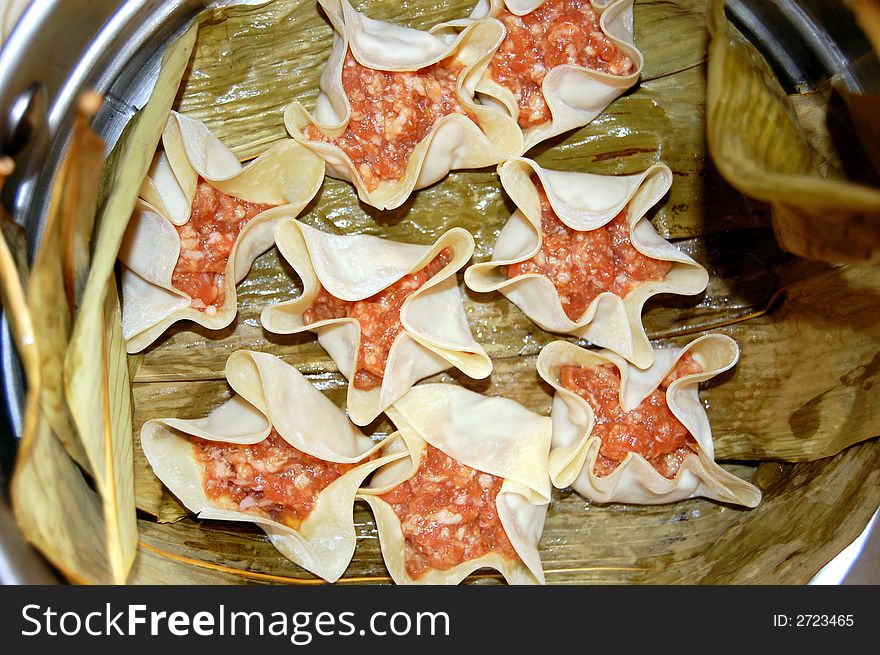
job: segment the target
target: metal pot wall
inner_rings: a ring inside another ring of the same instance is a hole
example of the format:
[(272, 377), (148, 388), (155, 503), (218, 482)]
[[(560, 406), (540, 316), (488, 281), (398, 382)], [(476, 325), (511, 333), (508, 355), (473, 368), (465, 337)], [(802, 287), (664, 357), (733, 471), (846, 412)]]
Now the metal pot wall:
[[(162, 45), (182, 33), (202, 9), (224, 3), (199, 0), (32, 0), (18, 19), (0, 51), (0, 151), (13, 157), (17, 168), (3, 190), (2, 205), (26, 231), (30, 261), (39, 242), (51, 192), (70, 135), (73, 103), (82, 91), (92, 89), (104, 96), (104, 104), (94, 120), (93, 127), (105, 141), (110, 151), (130, 118), (148, 99), (158, 73)], [(18, 438), (22, 429), (22, 411), (26, 387), (5, 316), (0, 321), (0, 388), (2, 412), (0, 419), (0, 578), (0, 582), (43, 582), (57, 580), (51, 570), (21, 540), (5, 498)]]

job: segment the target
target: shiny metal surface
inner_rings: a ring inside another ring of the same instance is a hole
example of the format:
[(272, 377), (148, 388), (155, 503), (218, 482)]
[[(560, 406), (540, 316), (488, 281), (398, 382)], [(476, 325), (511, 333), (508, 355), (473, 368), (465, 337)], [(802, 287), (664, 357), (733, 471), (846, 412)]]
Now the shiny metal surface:
[(9, 107), (5, 131), (0, 142), (3, 151), (8, 154), (15, 154), (28, 145), (33, 138), (35, 133), (43, 123), (45, 119), (46, 92), (44, 86), (38, 82), (34, 82), (17, 96)]
[(869, 555), (875, 561), (880, 550), (880, 510), (877, 511), (859, 537), (817, 573), (809, 583), (811, 585), (834, 585), (851, 583), (856, 584), (878, 584), (880, 578), (877, 571), (866, 572), (858, 578), (851, 575), (856, 564), (864, 556)]
[[(17, 169), (4, 188), (2, 201), (16, 222), (25, 227), (31, 259), (38, 244), (54, 180), (69, 139), (73, 102), (82, 91), (93, 88), (104, 95), (106, 100), (93, 125), (111, 148), (133, 114), (147, 100), (154, 84), (163, 45), (185, 30), (207, 3), (200, 0), (40, 0), (29, 4), (0, 50), (0, 143), (4, 144), (4, 154), (13, 154)], [(5, 423), (12, 436), (0, 434), (0, 439), (13, 439), (21, 433), (25, 389), (23, 376), (13, 348), (6, 320), (0, 321), (0, 362), (2, 366), (2, 388), (7, 416)]]
[[(92, 125), (112, 148), (131, 116), (148, 100), (157, 76), (163, 46), (189, 27), (196, 14), (209, 4), (200, 0), (36, 0), (24, 11), (0, 52), (0, 140), (5, 154), (15, 155), (16, 171), (4, 188), (3, 202), (15, 220), (26, 228), (30, 258), (38, 245), (52, 185), (69, 139), (73, 104), (82, 90), (93, 89), (105, 96), (105, 103)], [(25, 383), (5, 317), (0, 321), (1, 411), (5, 414), (0, 421), (0, 454), (4, 459), (0, 482), (0, 583), (43, 583), (59, 581), (49, 567), (21, 539), (4, 497), (16, 441), (22, 430)]]
[(813, 88), (820, 82), (835, 74), (853, 92), (880, 92), (880, 66), (869, 41), (857, 25), (852, 13), (841, 0), (726, 0), (727, 13), (740, 30), (760, 49), (777, 74), (780, 81), (789, 91), (805, 91)]
[[(106, 103), (94, 122), (95, 130), (112, 146), (127, 121), (149, 96), (158, 66), (162, 45), (184, 30), (206, 3), (202, 0), (73, 0), (42, 0), (31, 4), (22, 16), (0, 53), (0, 119), (9, 120), (11, 111), (23, 93), (34, 84), (42, 85), (46, 98), (45, 119), (34, 127), (30, 143), (16, 157), (16, 172), (7, 185), (15, 192), (8, 205), (15, 220), (26, 228), (31, 256), (36, 248), (53, 181), (67, 144), (75, 99), (85, 89), (94, 89), (106, 97)], [(0, 134), (8, 134), (10, 130), (3, 124)]]

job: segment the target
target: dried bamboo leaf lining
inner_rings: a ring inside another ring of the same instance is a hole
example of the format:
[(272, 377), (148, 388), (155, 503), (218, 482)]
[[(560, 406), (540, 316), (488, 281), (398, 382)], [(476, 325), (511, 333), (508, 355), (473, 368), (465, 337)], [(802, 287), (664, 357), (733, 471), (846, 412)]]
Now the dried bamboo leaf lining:
[[(847, 543), (858, 535), (880, 501), (880, 451), (870, 442), (844, 452), (833, 467), (824, 462), (786, 465), (759, 508), (746, 513), (697, 498), (667, 506), (592, 505), (575, 493), (555, 491), (546, 525), (540, 549), (548, 584), (627, 583), (674, 584), (737, 583), (804, 584), (840, 549), (836, 544)], [(195, 584), (314, 584), (317, 580), (278, 556), (256, 529), (235, 528), (186, 519), (172, 525), (141, 521), (140, 555), (131, 579), (138, 583), (157, 583), (169, 576)], [(359, 504), (354, 511), (358, 537), (356, 559), (339, 583), (389, 583), (375, 536), (375, 526), (368, 511)], [(497, 575), (476, 575), (467, 580), (471, 583), (499, 582)], [(852, 510), (841, 513), (837, 505), (826, 502), (832, 495)], [(750, 472), (740, 468), (736, 474), (749, 478)], [(787, 516), (784, 527), (778, 526), (780, 514)], [(805, 532), (799, 524), (814, 526)]]
[(107, 541), (102, 498), (92, 488), (79, 467), (71, 458), (51, 430), (44, 416), (38, 410), (27, 414), (11, 486), (11, 491), (16, 520), (25, 538), (40, 550), (69, 581), (79, 583), (109, 584), (120, 581), (110, 569), (111, 560)]
[(89, 127), (89, 123), (100, 106), (100, 98), (93, 94), (85, 94), (78, 102), (70, 145), (62, 163), (53, 189), (42, 236), (28, 281), (28, 306), (32, 319), (41, 359), (42, 409), (52, 430), (74, 460), (87, 471), (91, 470), (91, 464), (73, 425), (64, 395), (63, 378), (64, 346), (69, 340), (83, 279), (88, 270), (88, 248), (96, 207), (96, 196), (102, 170), (105, 152), (104, 143)]
[[(640, 86), (620, 99), (590, 125), (531, 152), (543, 166), (601, 173), (635, 173), (661, 160), (677, 174), (671, 193), (651, 219), (664, 236), (681, 239), (680, 246), (709, 269), (713, 278), (705, 295), (694, 299), (661, 299), (647, 307), (644, 320), (653, 339), (679, 345), (708, 329), (733, 335), (744, 353), (738, 369), (703, 391), (720, 459), (810, 459), (826, 456), (880, 431), (866, 401), (876, 376), (871, 328), (861, 319), (876, 315), (877, 297), (864, 291), (877, 283), (869, 269), (811, 264), (779, 250), (770, 231), (768, 206), (745, 198), (720, 176), (709, 159), (705, 138), (705, 1), (679, 0), (664, 3), (636, 2), (636, 38), (648, 61)], [(877, 442), (869, 442), (829, 459), (803, 464), (782, 464), (758, 511), (746, 512), (699, 500), (652, 508), (591, 505), (575, 494), (558, 491), (551, 504), (541, 553), (550, 583), (615, 582), (688, 583), (726, 581), (805, 582), (838, 550), (856, 536), (880, 501), (877, 488), (860, 486), (876, 467)], [(178, 109), (205, 122), (243, 158), (255, 155), (284, 134), (279, 113), (290, 100), (312, 103), (332, 32), (311, 1), (279, 0), (263, 7), (240, 7), (218, 12), (200, 30), (190, 71), (182, 86)], [(265, 333), (258, 321), (261, 308), (299, 294), (298, 279), (272, 250), (260, 258), (238, 288), (239, 316), (227, 330), (212, 332), (180, 324), (130, 364), (134, 373), (134, 435), (149, 417), (199, 418), (231, 396), (222, 374), (227, 355), (242, 347), (282, 355), (339, 405), (344, 403), (346, 382), (311, 335), (284, 337)], [(136, 505), (159, 521), (141, 520), (139, 554), (131, 578), (133, 582), (252, 583), (312, 584), (314, 579), (279, 556), (256, 529), (193, 520), (153, 474), (135, 442)], [(492, 170), (458, 172), (415, 195), (400, 209), (383, 213), (360, 205), (350, 184), (329, 179), (301, 219), (327, 232), (372, 234), (426, 244), (451, 227), (465, 227), (477, 241), (476, 261), (488, 259), (499, 230), (513, 210)], [(541, 331), (500, 295), (466, 293), (466, 309), (471, 328), (496, 362), (492, 379), (480, 382), (447, 373), (427, 381), (453, 381), (480, 392), (513, 397), (531, 410), (547, 414), (552, 392), (538, 382), (533, 361), (543, 344), (558, 337)], [(428, 3), (367, 0), (356, 7), (373, 17), (418, 26), (469, 13), (474, 0)], [(369, 512), (358, 505), (355, 515), (359, 538), (355, 559), (342, 582), (388, 582)], [(780, 515), (796, 512), (806, 526), (811, 515), (846, 507), (846, 517), (807, 534), (792, 523), (780, 534), (767, 530)], [(392, 429), (382, 418), (367, 428), (378, 438)], [(767, 546), (758, 564), (749, 553), (762, 538)], [(747, 480), (756, 473), (754, 465), (733, 467)], [(792, 356), (792, 343), (803, 334), (804, 354)], [(830, 366), (841, 373), (834, 379), (813, 374)], [(496, 577), (478, 575), (469, 582), (496, 582)], [(838, 337), (853, 346), (841, 356)], [(852, 416), (850, 423), (833, 422), (845, 412)]]
[[(713, 429), (718, 460), (760, 460), (809, 461), (829, 457), (858, 442), (880, 434), (880, 417), (872, 408), (872, 390), (880, 381), (880, 367), (874, 313), (880, 302), (874, 289), (880, 288), (880, 269), (866, 265), (829, 269), (785, 288), (785, 299), (772, 312), (713, 330), (731, 336), (741, 345), (741, 360), (734, 372), (701, 392)], [(221, 376), (214, 380), (193, 382), (188, 380), (143, 383), (135, 386), (135, 434), (143, 422), (155, 416), (202, 417), (228, 398), (230, 390)], [(530, 356), (514, 355), (495, 359), (495, 368), (489, 381), (472, 381), (460, 375), (441, 374), (427, 381), (455, 381), (482, 393), (514, 397), (530, 410), (547, 415), (552, 401), (551, 389), (537, 383), (534, 366), (538, 346)], [(137, 507), (166, 520), (176, 520), (186, 513), (159, 484), (146, 461), (138, 453), (135, 466)], [(332, 364), (328, 361), (323, 369), (307, 375), (313, 383), (341, 407), (345, 404), (345, 380), (338, 372), (327, 373)], [(810, 357), (791, 356), (791, 343), (798, 338), (813, 345)], [(301, 353), (285, 359), (305, 371), (304, 362), (313, 362), (309, 355)], [(387, 434), (392, 428), (385, 420), (371, 425), (376, 434)], [(683, 345), (694, 337), (685, 335), (667, 340), (669, 344)], [(842, 353), (839, 346), (842, 339), (849, 345)], [(837, 302), (827, 302), (832, 293)]]
[[(127, 154), (113, 160), (119, 167), (110, 184), (110, 192), (97, 219), (94, 248), (84, 288), (82, 272), (87, 258), (87, 241), (92, 230), (81, 215), (93, 199), (98, 179), (88, 179), (88, 174), (96, 169), (95, 157), (103, 161), (103, 146), (83, 120), (76, 128), (83, 135), (74, 141), (81, 146), (68, 161), (59, 207), (68, 240), (59, 244), (58, 262), (62, 264), (62, 277), (54, 277), (49, 298), (76, 305), (81, 287), (82, 295), (66, 352), (67, 334), (53, 333), (57, 340), (44, 342), (48, 350), (57, 350), (64, 359), (63, 373), (67, 403), (98, 494), (97, 504), (83, 503), (87, 521), (71, 527), (63, 540), (56, 535), (49, 537), (47, 555), (72, 580), (124, 582), (135, 556), (137, 538), (133, 484), (130, 391), (126, 354), (121, 335), (119, 307), (113, 270), (117, 249), (142, 178), (150, 161), (164, 122), (189, 57), (195, 34), (194, 30), (168, 50), (155, 93), (119, 142)], [(80, 496), (94, 496), (77, 470), (72, 470), (58, 451), (39, 452), (37, 448), (52, 448), (54, 437), (43, 430), (35, 448), (23, 448), (16, 470), (19, 504), (29, 496), (43, 499), (44, 505), (31, 508), (28, 514), (63, 513), (62, 524), (70, 523), (78, 514), (70, 504)], [(55, 489), (60, 498), (26, 492), (27, 481), (32, 482), (54, 461), (66, 485), (42, 483)], [(98, 576), (92, 568), (65, 561), (65, 554), (96, 551), (102, 554), (99, 560), (110, 572)], [(42, 372), (60, 373), (60, 358), (55, 369), (43, 365)], [(20, 520), (27, 521), (36, 518), (19, 513)], [(94, 548), (94, 540), (100, 540), (101, 548)], [(125, 206), (133, 187), (130, 207)], [(52, 550), (63, 544), (61, 553)]]
[(677, 0), (673, 3), (641, 2), (636, 1), (637, 18), (635, 22), (635, 40), (640, 49), (651, 54), (651, 58), (646, 58), (642, 76), (643, 82), (670, 75), (700, 66), (705, 63), (708, 35), (705, 29), (706, 0)]
[[(0, 240), (0, 292), (28, 385), (23, 427), (13, 477), (10, 485), (13, 509), (19, 526), (25, 538), (37, 547), (72, 581), (111, 582), (102, 527), (103, 521), (100, 498), (89, 486), (81, 471), (52, 431), (43, 410), (43, 394), (39, 345), (29, 311), (23, 284), (26, 270), (9, 249), (7, 238), (13, 236), (13, 245), (19, 254), (27, 251), (20, 231), (12, 228), (10, 219), (0, 210), (3, 236)], [(11, 171), (11, 162), (3, 159), (0, 163), (0, 186)]]

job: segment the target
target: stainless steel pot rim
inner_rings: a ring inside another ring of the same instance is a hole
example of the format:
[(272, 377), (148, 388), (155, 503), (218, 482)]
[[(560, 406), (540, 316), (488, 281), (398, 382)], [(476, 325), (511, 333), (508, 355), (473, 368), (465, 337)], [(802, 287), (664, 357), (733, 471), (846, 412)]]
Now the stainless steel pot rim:
[[(92, 89), (102, 94), (106, 100), (92, 125), (111, 150), (128, 122), (150, 97), (158, 74), (164, 43), (168, 43), (185, 31), (202, 10), (233, 4), (263, 4), (266, 0), (88, 0), (88, 12), (73, 12), (74, 16), (84, 14), (103, 23), (84, 30), (70, 29), (71, 0), (41, 0), (32, 2), (21, 16), (0, 52), (0, 144), (8, 142), (8, 135), (17, 127), (8, 123), (10, 114), (35, 85), (46, 97), (45, 114), (33, 118), (38, 123), (26, 147), (15, 153), (16, 171), (7, 183), (4, 195), (14, 220), (25, 227), (28, 237), (29, 254), (32, 258), (40, 239), (51, 188), (59, 164), (68, 144), (73, 104), (82, 91)], [(23, 378), (5, 319), (0, 324), (0, 362), (2, 366), (2, 388), (10, 424), (16, 437), (21, 434), (24, 399)], [(71, 36), (46, 44), (46, 36), (57, 33)], [(49, 57), (45, 51), (48, 46), (53, 53)]]

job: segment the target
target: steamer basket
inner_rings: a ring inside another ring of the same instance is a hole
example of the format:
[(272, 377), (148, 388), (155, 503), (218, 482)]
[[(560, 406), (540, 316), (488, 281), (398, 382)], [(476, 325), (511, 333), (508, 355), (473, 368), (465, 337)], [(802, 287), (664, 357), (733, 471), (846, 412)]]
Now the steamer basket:
[[(705, 391), (717, 442), (730, 470), (754, 480), (766, 493), (763, 505), (751, 513), (699, 499), (650, 508), (592, 505), (569, 490), (555, 491), (541, 548), (548, 583), (840, 583), (871, 534), (866, 528), (880, 501), (876, 483), (880, 446), (875, 438), (809, 463), (793, 451), (782, 457), (761, 455), (759, 438), (743, 438), (744, 427), (718, 424), (715, 403), (736, 398), (750, 408), (746, 365)], [(811, 290), (812, 281), (831, 273), (781, 251), (771, 237), (768, 207), (736, 193), (715, 170), (704, 145), (704, 95), (693, 96), (687, 85), (699, 85), (705, 22), (698, 0), (679, 0), (668, 25), (687, 31), (696, 50), (671, 63), (652, 58), (660, 40), (647, 34), (647, 21), (662, 18), (636, 0), (636, 45), (645, 47), (646, 71), (641, 84), (585, 129), (556, 139), (532, 152), (552, 164), (604, 173), (634, 172), (677, 146), (694, 151), (672, 153), (673, 191), (652, 218), (659, 230), (699, 257), (708, 257), (733, 298), (745, 288), (749, 301), (725, 303), (720, 287), (714, 297), (691, 302), (661, 301), (648, 307), (655, 343), (676, 343), (695, 332), (715, 329), (734, 334), (746, 354), (754, 347), (751, 326), (781, 325)], [(256, 2), (109, 0), (42, 0), (25, 9), (0, 52), (0, 146), (17, 164), (3, 191), (3, 205), (24, 230), (30, 262), (38, 251), (63, 157), (70, 148), (77, 99), (84, 90), (96, 90), (105, 100), (90, 124), (112, 153), (125, 129), (152, 96), (165, 50), (208, 11), (186, 81), (215, 69), (223, 49), (216, 35), (230, 4), (253, 5), (239, 11), (329, 42), (329, 29), (309, 0), (279, 0), (265, 9)], [(136, 436), (143, 421), (159, 416), (203, 413), (230, 395), (222, 377), (222, 363), (231, 348), (246, 345), (285, 356), (337, 402), (345, 398), (341, 379), (318, 348), (304, 340), (278, 340), (246, 330), (267, 300), (285, 296), (295, 284), (273, 251), (260, 258), (240, 288), (239, 320), (219, 336), (177, 325), (154, 347), (130, 360), (133, 406), (135, 493), (138, 503), (138, 551), (127, 582), (266, 583), (309, 584), (316, 578), (282, 558), (255, 527), (195, 521), (148, 475)], [(878, 92), (880, 74), (869, 44), (839, 2), (727, 0), (727, 15), (766, 56), (787, 93), (809, 95), (835, 74), (852, 90)], [(398, 209), (384, 214), (361, 207), (345, 183), (331, 180), (303, 219), (315, 226), (419, 240), (418, 222), (435, 212), (438, 223), (423, 231), (424, 240), (465, 202), (484, 209), (476, 256), (486, 258), (507, 207), (491, 171), (455, 173)], [(549, 411), (549, 395), (529, 374), (528, 364), (549, 336), (523, 327), (528, 323), (499, 296), (471, 294), (466, 298), (476, 337), (492, 346), (497, 369), (490, 382), (478, 385), (461, 376), (438, 376), (490, 394), (509, 395), (538, 411)], [(0, 576), (3, 582), (92, 581), (66, 569), (44, 548), (27, 547), (10, 511), (0, 506)], [(7, 410), (0, 456), (2, 483), (8, 488), (24, 423), (27, 385), (5, 314), (0, 331), (1, 384)], [(653, 152), (610, 144), (609, 129), (629, 138), (641, 125), (628, 123), (627, 112), (646, 110), (659, 97), (659, 116), (690, 115), (693, 122), (672, 131), (678, 143), (659, 142)], [(359, 549), (342, 582), (387, 583), (370, 513), (359, 503), (355, 513)], [(422, 24), (460, 7), (453, 1), (405, 4), (368, 0), (362, 9), (381, 18)], [(193, 83), (180, 93), (175, 106), (222, 130), (225, 117)], [(243, 159), (254, 156), (274, 133), (270, 114), (261, 115), (256, 142), (231, 132), (232, 147)], [(289, 86), (309, 104), (315, 98), (320, 56), (314, 55), (298, 83)], [(880, 383), (870, 390), (868, 370), (862, 401), (880, 407)], [(680, 81), (682, 110), (669, 108), (675, 96), (662, 87)], [(233, 112), (248, 90), (230, 99), (230, 123), (242, 117)], [(745, 255), (738, 264), (720, 252), (735, 249)], [(825, 507), (812, 525), (806, 506)], [(470, 582), (494, 582), (498, 576), (480, 573)], [(232, 31), (226, 55), (242, 44)], [(807, 420), (797, 407), (792, 407), (792, 422)], [(290, 7), (289, 16), (272, 12), (282, 4)], [(388, 426), (380, 422), (370, 428), (379, 436)], [(800, 343), (790, 350), (807, 352), (812, 344)], [(690, 172), (675, 163), (693, 159)], [(847, 485), (834, 481), (854, 475)], [(280, 279), (288, 289), (273, 289)]]

